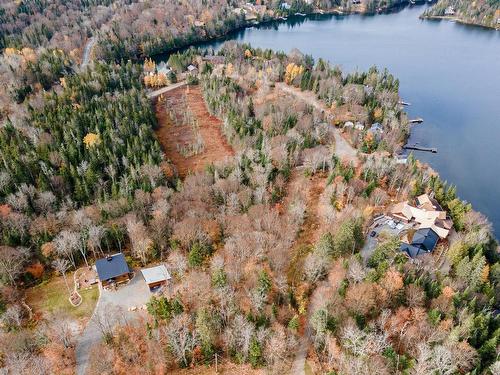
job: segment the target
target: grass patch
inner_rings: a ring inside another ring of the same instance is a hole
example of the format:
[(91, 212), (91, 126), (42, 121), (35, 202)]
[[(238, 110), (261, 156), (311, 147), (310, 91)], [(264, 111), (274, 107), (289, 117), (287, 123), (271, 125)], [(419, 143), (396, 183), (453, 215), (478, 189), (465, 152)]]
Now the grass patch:
[(305, 259), (312, 249), (313, 247), (303, 244), (297, 247), (294, 252), (288, 268), (287, 273), (288, 282), (292, 285), (299, 285), (303, 278), (303, 270)]
[(304, 369), (305, 373), (305, 375), (314, 375), (314, 373), (309, 363), (308, 362), (307, 360), (305, 363)]
[[(76, 319), (90, 317), (98, 299), (99, 293), (97, 285), (88, 290), (78, 290), (83, 300), (80, 306), (74, 307), (70, 304), (68, 292), (62, 277), (55, 277), (40, 284), (28, 290), (27, 295), (27, 303), (33, 308), (34, 312), (46, 316), (52, 313), (63, 312)], [(72, 274), (67, 274), (68, 282), (71, 288), (73, 284), (73, 278)]]

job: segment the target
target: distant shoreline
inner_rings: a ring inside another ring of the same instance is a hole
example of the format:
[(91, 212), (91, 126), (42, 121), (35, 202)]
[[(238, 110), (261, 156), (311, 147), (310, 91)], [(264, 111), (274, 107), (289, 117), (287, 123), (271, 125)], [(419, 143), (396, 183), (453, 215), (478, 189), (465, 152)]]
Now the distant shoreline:
[(288, 21), (288, 19), (305, 19), (311, 16), (338, 16), (361, 15), (372, 16), (380, 14), (387, 14), (397, 10), (400, 10), (410, 5), (410, 1), (376, 10), (372, 12), (356, 10), (343, 11), (337, 8), (325, 9), (315, 9), (312, 11), (302, 15), (292, 14), (287, 16), (277, 15), (258, 21), (256, 20), (246, 21), (245, 24), (238, 26), (219, 35), (208, 37), (203, 37), (196, 41), (188, 43), (182, 46), (168, 48), (161, 52), (149, 55), (144, 55), (138, 56), (139, 61), (148, 58), (152, 58), (156, 60), (161, 57), (184, 50), (184, 49), (219, 40), (222, 40), (233, 33), (254, 27), (258, 27), (277, 22), (278, 23), (283, 23)]
[(500, 31), (500, 23), (499, 25), (495, 27), (482, 24), (468, 21), (462, 19), (454, 16), (439, 16), (435, 15), (431, 16), (426, 15), (422, 15), (421, 14), (420, 19), (427, 20), (443, 20), (450, 21), (462, 24), (464, 25), (478, 27), (490, 30), (493, 30)]

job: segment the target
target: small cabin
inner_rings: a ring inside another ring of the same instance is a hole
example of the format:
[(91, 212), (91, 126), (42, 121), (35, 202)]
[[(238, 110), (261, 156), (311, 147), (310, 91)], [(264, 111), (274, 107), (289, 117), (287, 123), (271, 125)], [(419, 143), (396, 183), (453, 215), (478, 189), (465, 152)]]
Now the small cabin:
[(451, 16), (455, 15), (455, 10), (453, 6), (448, 6), (445, 10), (445, 16)]
[(187, 67), (187, 69), (188, 73), (194, 75), (198, 74), (198, 68), (195, 66), (191, 64)]
[(357, 121), (354, 127), (357, 130), (363, 131), (365, 128), (365, 127), (362, 123), (358, 122)]
[(102, 259), (97, 260), (95, 264), (95, 268), (100, 282), (103, 287), (124, 283), (129, 281), (131, 273), (123, 253), (118, 253)]
[(167, 269), (164, 265), (161, 265), (149, 268), (143, 269), (142, 268), (141, 272), (146, 283), (151, 291), (157, 290), (159, 288), (167, 284), (171, 278), (171, 277)]

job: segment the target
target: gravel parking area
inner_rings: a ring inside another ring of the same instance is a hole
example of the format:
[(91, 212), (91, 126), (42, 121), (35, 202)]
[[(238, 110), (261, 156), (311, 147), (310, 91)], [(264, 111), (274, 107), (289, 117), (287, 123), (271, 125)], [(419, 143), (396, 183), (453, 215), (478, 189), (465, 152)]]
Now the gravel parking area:
[(383, 233), (389, 237), (396, 236), (401, 236), (402, 233), (406, 231), (412, 227), (412, 225), (395, 221), (391, 218), (387, 216), (382, 216), (375, 219), (373, 224), (370, 227), (367, 234), (364, 245), (360, 252), (362, 257), (365, 263), (370, 257), (373, 253), (379, 242), (379, 236)]
[[(134, 319), (142, 313), (141, 307), (147, 303), (151, 296), (149, 289), (140, 272), (136, 272), (135, 276), (128, 284), (119, 286), (116, 291), (106, 290), (100, 287), (100, 296), (98, 301), (92, 318), (78, 340), (76, 352), (77, 375), (84, 375), (87, 367), (91, 351), (94, 345), (100, 342), (102, 334), (96, 322), (105, 318), (109, 320), (113, 317), (114, 321)], [(134, 311), (129, 310), (134, 309)]]

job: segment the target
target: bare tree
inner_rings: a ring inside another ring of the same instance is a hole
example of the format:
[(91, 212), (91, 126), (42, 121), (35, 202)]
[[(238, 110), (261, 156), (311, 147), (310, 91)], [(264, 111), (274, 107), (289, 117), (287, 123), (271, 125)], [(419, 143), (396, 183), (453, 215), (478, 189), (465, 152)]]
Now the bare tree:
[(70, 296), (71, 294), (71, 290), (68, 283), (66, 276), (66, 273), (70, 266), (69, 260), (61, 258), (58, 258), (52, 262), (52, 264), (55, 270), (61, 275), (62, 275), (69, 294)]
[(22, 273), (23, 267), (30, 254), (29, 250), (23, 247), (19, 247), (15, 248), (6, 246), (0, 246), (0, 277), (6, 282), (12, 285), (15, 285), (15, 279)]
[(171, 322), (164, 330), (166, 336), (173, 353), (177, 360), (185, 366), (189, 366), (188, 358), (195, 347), (197, 343), (196, 333), (189, 328), (193, 325), (188, 314), (182, 314), (175, 317)]
[(17, 328), (21, 327), (22, 322), (23, 312), (22, 307), (18, 304), (11, 304), (5, 311), (1, 316), (1, 321), (5, 327), (12, 328)]
[(97, 254), (97, 249), (99, 252), (102, 256), (104, 254), (102, 248), (102, 241), (106, 233), (106, 228), (100, 225), (90, 225), (88, 229), (87, 245), (94, 255), (95, 257)]
[(143, 222), (135, 218), (135, 216), (130, 216), (127, 221), (127, 229), (132, 246), (132, 251), (135, 256), (140, 259), (143, 264), (146, 264), (150, 254), (153, 245), (152, 240), (148, 237), (147, 230)]
[(75, 253), (79, 250), (80, 246), (80, 236), (75, 232), (67, 230), (62, 230), (56, 237), (53, 241), (57, 252), (60, 256), (66, 257), (71, 263), (74, 268), (76, 267)]

